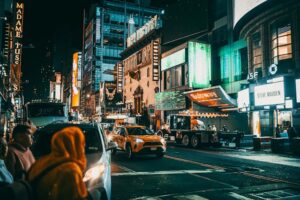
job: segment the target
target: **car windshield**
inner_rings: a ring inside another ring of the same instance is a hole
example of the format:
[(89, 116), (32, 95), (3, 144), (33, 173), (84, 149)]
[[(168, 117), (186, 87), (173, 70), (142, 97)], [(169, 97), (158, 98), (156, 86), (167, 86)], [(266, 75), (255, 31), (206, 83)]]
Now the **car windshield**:
[(84, 133), (86, 142), (85, 149), (86, 154), (96, 153), (100, 152), (101, 153), (103, 151), (102, 142), (97, 128), (92, 126), (69, 125), (64, 125), (52, 124), (54, 125), (49, 125), (44, 128), (38, 130), (34, 135), (34, 143), (32, 147), (32, 150), (35, 156), (38, 157), (48, 154), (51, 152), (51, 139), (54, 134), (58, 131), (64, 128), (71, 126), (76, 126), (80, 128), (83, 132)]
[(63, 105), (59, 104), (60, 105), (52, 104), (30, 104), (32, 105), (28, 105), (28, 117), (39, 117), (56, 116), (64, 116), (64, 110)]
[(150, 130), (146, 128), (136, 127), (131, 127), (129, 128), (127, 127), (128, 134), (131, 135), (155, 135), (153, 134), (155, 133)]

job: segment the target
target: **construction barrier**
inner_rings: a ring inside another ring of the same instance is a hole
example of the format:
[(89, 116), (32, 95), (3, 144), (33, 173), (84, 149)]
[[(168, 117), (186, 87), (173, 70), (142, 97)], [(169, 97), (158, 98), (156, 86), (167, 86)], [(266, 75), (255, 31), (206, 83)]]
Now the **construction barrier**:
[(271, 148), (271, 141), (272, 137), (254, 137), (253, 140), (253, 149), (257, 151), (261, 150), (262, 149), (267, 149)]
[(284, 153), (289, 151), (290, 143), (289, 144), (289, 139), (287, 138), (272, 138), (271, 141), (271, 148), (273, 153)]

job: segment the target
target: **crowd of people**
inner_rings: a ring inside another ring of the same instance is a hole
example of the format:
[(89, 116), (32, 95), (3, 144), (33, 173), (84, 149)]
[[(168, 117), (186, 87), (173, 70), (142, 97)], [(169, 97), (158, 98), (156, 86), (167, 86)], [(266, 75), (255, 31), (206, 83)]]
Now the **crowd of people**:
[(0, 196), (3, 200), (7, 199), (11, 200), (16, 199), (50, 199), (54, 200), (65, 199), (72, 199), (77, 200), (91, 198), (88, 194), (87, 189), (83, 181), (83, 173), (86, 167), (86, 160), (84, 151), (85, 141), (84, 135), (80, 129), (76, 127), (70, 127), (63, 129), (55, 134), (51, 140), (51, 153), (38, 159), (35, 159), (30, 149), (33, 142), (32, 137), (34, 129), (30, 125), (20, 124), (14, 128), (9, 143), (3, 136), (3, 131), (0, 135)]

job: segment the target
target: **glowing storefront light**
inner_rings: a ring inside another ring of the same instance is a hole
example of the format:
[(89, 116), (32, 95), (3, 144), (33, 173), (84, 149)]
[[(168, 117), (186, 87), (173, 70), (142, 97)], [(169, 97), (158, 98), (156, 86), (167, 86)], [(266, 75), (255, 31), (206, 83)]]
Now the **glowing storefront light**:
[(265, 84), (267, 85), (256, 86), (254, 89), (255, 102), (255, 106), (261, 106), (270, 105), (283, 104), (285, 103), (284, 84), (284, 82), (275, 82), (277, 83)]
[(300, 103), (300, 79), (297, 79), (296, 82), (296, 89), (297, 103)]
[(249, 93), (249, 89), (245, 89), (239, 92), (238, 93), (237, 104), (238, 102), (238, 108), (248, 108), (250, 103)]
[(185, 51), (185, 49), (184, 49), (177, 51), (177, 52), (170, 55), (164, 58), (162, 58), (161, 63), (161, 71), (163, 71), (175, 66), (176, 66), (180, 64), (182, 64), (186, 62)]
[(189, 42), (188, 47), (188, 51), (189, 59), (188, 57), (189, 75), (189, 87), (198, 88), (200, 88), (209, 87), (211, 78), (211, 46), (208, 44), (199, 43), (193, 42)]

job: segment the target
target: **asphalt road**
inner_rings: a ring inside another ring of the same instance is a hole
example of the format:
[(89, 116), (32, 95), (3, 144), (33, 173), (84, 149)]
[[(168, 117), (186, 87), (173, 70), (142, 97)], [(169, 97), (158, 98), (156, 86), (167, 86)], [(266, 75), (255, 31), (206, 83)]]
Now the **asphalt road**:
[(170, 145), (168, 148), (166, 156), (162, 159), (158, 159), (154, 156), (140, 156), (130, 160), (126, 159), (125, 155), (121, 152), (112, 158), (112, 199), (118, 200), (133, 199), (147, 199), (151, 200), (168, 199), (199, 200), (212, 199), (241, 199), (245, 200), (256, 199), (300, 199), (300, 159), (284, 156), (275, 156), (271, 154), (267, 154), (249, 151), (230, 151), (219, 149), (197, 149), (197, 150)]

